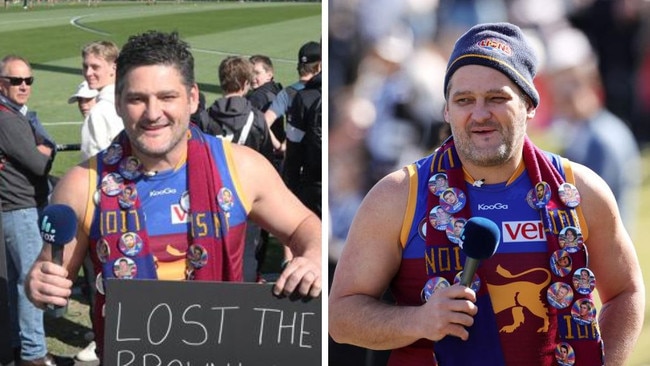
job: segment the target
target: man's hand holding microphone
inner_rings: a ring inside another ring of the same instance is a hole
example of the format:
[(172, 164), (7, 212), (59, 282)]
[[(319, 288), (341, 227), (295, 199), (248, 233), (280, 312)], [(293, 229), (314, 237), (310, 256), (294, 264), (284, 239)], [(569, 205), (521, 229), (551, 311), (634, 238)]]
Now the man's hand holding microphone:
[(68, 205), (58, 204), (53, 204), (48, 206), (43, 210), (39, 224), (44, 247), (29, 273), (25, 285), (28, 298), (38, 307), (44, 309), (56, 316), (61, 316), (70, 296), (73, 283), (68, 277), (68, 270), (62, 266), (63, 260), (64, 246), (74, 240), (77, 232), (77, 220), (75, 212)]
[(467, 221), (461, 235), (462, 244), (461, 248), (466, 257), (460, 281), (459, 286), (442, 286), (426, 297), (426, 302), (421, 309), (428, 314), (426, 324), (422, 324), (427, 338), (434, 341), (438, 341), (448, 335), (454, 336), (466, 341), (469, 336), (468, 328), (474, 324), (474, 317), (478, 312), (476, 293), (470, 286), (481, 260), (489, 258), (496, 252), (500, 239), (500, 231), (497, 225), (491, 220), (481, 217), (473, 217)]

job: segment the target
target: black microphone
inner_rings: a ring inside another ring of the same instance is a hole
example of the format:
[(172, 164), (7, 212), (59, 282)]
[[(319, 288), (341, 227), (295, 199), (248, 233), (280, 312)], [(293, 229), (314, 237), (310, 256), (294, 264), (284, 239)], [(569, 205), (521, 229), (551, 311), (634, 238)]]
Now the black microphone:
[(497, 225), (492, 221), (483, 217), (472, 217), (467, 222), (464, 227), (461, 237), (462, 243), (461, 248), (466, 256), (464, 267), (461, 276), (460, 284), (464, 286), (469, 287), (481, 260), (491, 257), (496, 251), (500, 241), (500, 231)]
[(81, 144), (57, 144), (56, 147), (56, 151), (77, 151), (81, 150)]
[[(72, 240), (76, 236), (77, 228), (77, 218), (75, 213), (72, 208), (67, 205), (59, 204), (53, 204), (47, 206), (43, 211), (41, 215), (40, 226), (40, 231), (43, 241), (51, 245), (51, 250), (52, 262), (58, 265), (62, 265), (63, 261), (63, 247)], [(55, 305), (48, 304), (47, 309), (49, 314), (55, 317), (61, 317), (65, 312), (63, 307)]]

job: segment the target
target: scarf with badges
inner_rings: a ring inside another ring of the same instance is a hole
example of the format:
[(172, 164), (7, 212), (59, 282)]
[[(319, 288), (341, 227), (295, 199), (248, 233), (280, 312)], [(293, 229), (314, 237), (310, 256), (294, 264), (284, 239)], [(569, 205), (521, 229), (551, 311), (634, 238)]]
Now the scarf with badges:
[[(141, 164), (138, 159), (131, 155), (131, 147), (126, 133), (122, 131), (108, 148), (98, 154), (97, 159), (103, 162), (99, 175), (102, 179), (99, 187), (99, 227), (101, 238), (91, 245), (96, 271), (101, 268), (97, 281), (98, 286), (94, 318), (99, 343), (103, 338), (103, 310), (105, 299), (102, 281), (109, 278), (130, 279), (157, 279), (155, 259), (150, 249), (145, 216), (135, 184), (143, 175)], [(186, 279), (206, 281), (241, 281), (241, 274), (233, 260), (234, 247), (226, 245), (227, 241), (236, 241), (229, 229), (226, 214), (220, 205), (232, 204), (232, 196), (226, 197), (222, 189), (222, 181), (205, 137), (196, 126), (191, 125), (188, 133), (187, 174), (189, 195), (181, 198), (181, 206), (188, 209), (191, 222), (188, 237)]]
[[(588, 267), (587, 245), (582, 240), (577, 209), (580, 199), (574, 186), (565, 182), (563, 176), (553, 165), (547, 156), (526, 137), (523, 149), (523, 159), (528, 176), (534, 185), (525, 199), (529, 206), (539, 211), (547, 243), (547, 253), (552, 273), (550, 283), (539, 296), (545, 304), (549, 321), (547, 335), (540, 344), (540, 355), (527, 355), (531, 365), (603, 365), (602, 343), (596, 321), (596, 311), (591, 294), (595, 285), (595, 279)], [(432, 253), (434, 248), (460, 252), (464, 263), (461, 235), (454, 231), (455, 224), (463, 225), (472, 216), (464, 172), (454, 144), (453, 138), (449, 138), (436, 152), (432, 161), (427, 202), (429, 217), (426, 233), (426, 253)], [(506, 324), (498, 324), (487, 288), (485, 266), (480, 266), (470, 286), (476, 291), (479, 312), (474, 318), (474, 325), (468, 328), (470, 335), (466, 342), (456, 337), (448, 336), (434, 344), (434, 359), (442, 365), (506, 365), (511, 355), (504, 354), (504, 349), (517, 348), (516, 344), (504, 345), (501, 331)], [(438, 288), (459, 282), (460, 273), (430, 273), (427, 265), (428, 280), (422, 291), (422, 298), (425, 302)], [(475, 185), (480, 187), (483, 182), (477, 181)], [(455, 199), (445, 199), (455, 195)]]

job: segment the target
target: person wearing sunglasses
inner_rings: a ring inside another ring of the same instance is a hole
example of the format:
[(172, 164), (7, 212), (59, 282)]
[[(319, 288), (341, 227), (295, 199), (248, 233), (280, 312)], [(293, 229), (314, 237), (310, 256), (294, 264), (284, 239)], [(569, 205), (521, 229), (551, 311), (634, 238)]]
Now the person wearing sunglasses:
[(30, 266), (35, 261), (42, 246), (38, 221), (40, 208), (47, 204), (49, 190), (47, 178), (54, 158), (55, 146), (32, 111), (28, 111), (27, 105), (34, 80), (29, 62), (20, 56), (10, 55), (0, 60), (0, 150), (6, 157), (4, 168), (0, 172), (0, 200), (2, 204), (2, 224), (7, 256), (11, 341), (19, 365), (55, 365), (54, 359), (48, 354), (43, 321), (43, 311), (36, 307), (26, 298), (23, 284)]

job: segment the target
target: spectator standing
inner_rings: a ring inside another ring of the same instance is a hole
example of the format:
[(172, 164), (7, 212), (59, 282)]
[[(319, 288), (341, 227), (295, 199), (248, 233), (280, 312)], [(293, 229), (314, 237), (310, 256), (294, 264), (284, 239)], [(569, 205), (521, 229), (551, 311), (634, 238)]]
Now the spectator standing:
[(74, 104), (76, 103), (80, 113), (85, 120), (86, 117), (92, 108), (97, 102), (98, 91), (94, 89), (90, 89), (87, 81), (83, 81), (83, 82), (79, 84), (76, 91), (68, 100), (68, 104)]
[(24, 285), (29, 268), (37, 258), (42, 246), (42, 241), (38, 225), (39, 210), (47, 204), (49, 189), (47, 178), (55, 155), (55, 146), (52, 140), (43, 134), (44, 130), (33, 113), (29, 114), (26, 105), (31, 94), (31, 87), (34, 80), (30, 64), (22, 57), (11, 55), (0, 60), (0, 148), (6, 159), (3, 168), (0, 172), (0, 199), (2, 203), (2, 223), (7, 254), (9, 301), (12, 345), (20, 350), (20, 366), (52, 366), (56, 363), (47, 350), (43, 320), (43, 311), (30, 303), (25, 293)]
[[(267, 111), (272, 103), (276, 98), (279, 92), (283, 89), (281, 84), (274, 81), (274, 70), (272, 62), (268, 56), (262, 55), (252, 55), (249, 59), (253, 65), (253, 80), (251, 86), (252, 90), (248, 93), (247, 98), (255, 108), (259, 109), (263, 114)], [(278, 136), (281, 141), (285, 135), (284, 126), (281, 124), (269, 125), (269, 129), (271, 141)], [(279, 171), (283, 157), (281, 150), (273, 149), (273, 163)]]
[(119, 54), (119, 50), (116, 44), (110, 41), (96, 41), (88, 44), (82, 49), (83, 69), (83, 75), (90, 88), (99, 91), (96, 104), (84, 120), (81, 130), (81, 145), (82, 161), (87, 159), (108, 146), (112, 140), (123, 128), (123, 124), (115, 109), (115, 86), (116, 60)]
[(264, 117), (260, 110), (254, 107), (250, 101), (245, 98), (251, 87), (253, 78), (252, 63), (243, 57), (231, 56), (223, 60), (219, 67), (219, 80), (224, 96), (215, 101), (208, 109), (208, 114), (217, 126), (207, 128), (212, 135), (218, 134), (225, 138), (238, 144), (245, 145), (259, 152), (271, 161), (272, 148), (268, 127), (264, 121)]
[(639, 147), (629, 126), (605, 107), (603, 87), (598, 66), (598, 59), (585, 35), (578, 29), (568, 27), (553, 32), (547, 41), (547, 53), (546, 72), (548, 76), (554, 121), (554, 128), (561, 144), (562, 155), (573, 161), (585, 165), (593, 170), (604, 179), (614, 194), (623, 220), (628, 230), (632, 229), (637, 206), (638, 191), (641, 183), (641, 162)]
[[(253, 64), (247, 58), (232, 56), (223, 60), (219, 67), (219, 79), (224, 95), (213, 103), (208, 109), (208, 114), (216, 124), (213, 133), (220, 131), (223, 137), (238, 144), (245, 145), (257, 151), (263, 155), (271, 162), (273, 161), (273, 152), (269, 129), (264, 119), (263, 113), (252, 105), (251, 101), (244, 96), (249, 92), (254, 79)], [(250, 220), (247, 229), (244, 263), (244, 279), (248, 282), (256, 282), (261, 280), (261, 257), (257, 254), (264, 248), (262, 232), (259, 226)]]
[[(271, 104), (265, 111), (265, 119), (271, 130), (271, 137), (274, 149), (278, 151), (284, 151), (284, 140), (283, 135), (277, 136), (273, 132), (280, 128), (284, 133), (284, 118), (290, 109), (293, 100), (297, 92), (303, 89), (306, 82), (321, 71), (321, 48), (319, 43), (310, 41), (302, 45), (298, 53), (297, 72), (298, 70), (299, 80), (281, 90)], [(274, 127), (279, 123), (281, 127)]]
[[(79, 84), (75, 93), (68, 99), (68, 103), (72, 104), (76, 103), (82, 118), (86, 118), (92, 108), (97, 102), (98, 91), (94, 89), (89, 89), (87, 81), (84, 81)], [(96, 290), (95, 285), (96, 280), (94, 274), (93, 264), (89, 253), (87, 253), (82, 266), (84, 274), (86, 289), (85, 293), (87, 297), (89, 305), (89, 316), (92, 322), (93, 318), (95, 295)], [(94, 325), (93, 331), (87, 333), (84, 337), (86, 340), (90, 340), (89, 344), (74, 356), (80, 361), (87, 362), (96, 361), (97, 357), (95, 352), (96, 346), (94, 339)]]
[(254, 107), (264, 112), (267, 110), (276, 96), (282, 89), (282, 85), (274, 81), (274, 69), (271, 59), (265, 55), (254, 55), (249, 58), (249, 60), (253, 65), (253, 77), (251, 85), (251, 90), (247, 97)]
[(305, 88), (299, 91), (296, 96), (290, 112), (287, 127), (287, 147), (283, 173), (283, 177), (287, 185), (302, 202), (321, 218), (322, 176), (322, 74), (319, 73), (306, 83)]

